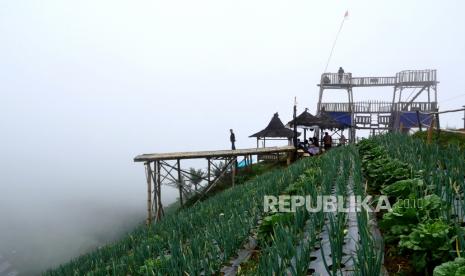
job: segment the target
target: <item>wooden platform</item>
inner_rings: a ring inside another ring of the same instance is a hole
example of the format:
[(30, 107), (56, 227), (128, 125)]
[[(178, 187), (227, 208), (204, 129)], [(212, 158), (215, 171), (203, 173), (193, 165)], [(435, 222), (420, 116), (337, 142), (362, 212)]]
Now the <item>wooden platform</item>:
[(161, 160), (193, 159), (200, 158), (210, 158), (229, 157), (233, 157), (249, 155), (256, 155), (276, 153), (283, 152), (291, 152), (296, 150), (293, 146), (284, 146), (282, 147), (276, 147), (254, 148), (245, 149), (229, 150), (203, 151), (181, 152), (164, 153), (160, 153), (144, 154), (136, 156), (134, 159), (135, 162), (147, 162)]
[[(290, 163), (291, 159), (291, 154), (286, 154), (295, 151), (294, 146), (286, 146), (282, 147), (272, 147), (229, 150), (203, 151), (160, 153), (145, 154), (139, 155), (134, 158), (134, 162), (144, 162), (147, 185), (147, 224), (150, 224), (154, 218), (157, 222), (164, 214), (161, 197), (161, 185), (167, 185), (179, 189), (179, 199), (182, 206), (185, 199), (193, 195), (197, 195), (199, 200), (214, 187), (222, 177), (230, 173), (233, 187), (239, 157), (243, 157), (244, 164), (252, 164), (252, 156), (257, 154), (257, 160), (259, 156), (274, 155), (287, 155), (287, 162)], [(207, 170), (200, 175), (189, 169), (181, 169), (181, 161), (186, 159), (206, 159), (207, 163)]]

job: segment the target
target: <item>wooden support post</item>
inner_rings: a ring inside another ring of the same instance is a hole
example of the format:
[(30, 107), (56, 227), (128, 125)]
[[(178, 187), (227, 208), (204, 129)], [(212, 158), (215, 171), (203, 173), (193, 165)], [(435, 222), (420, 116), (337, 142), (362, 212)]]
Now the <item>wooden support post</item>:
[(431, 144), (432, 140), (432, 135), (434, 127), (434, 121), (433, 119), (427, 133), (427, 144)]
[(439, 144), (440, 132), (440, 126), (439, 113), (436, 113), (436, 119), (437, 135), (437, 140)]
[(146, 162), (145, 164), (146, 168), (147, 189), (147, 216), (146, 223), (147, 225), (151, 224), (152, 220), (152, 171), (151, 167), (150, 162)]
[(463, 106), (462, 106), (464, 109), (464, 115), (463, 119), (464, 123), (464, 129), (465, 131), (465, 105)]
[(183, 206), (183, 182), (181, 172), (180, 163), (180, 159), (177, 159), (177, 165), (178, 181), (179, 193), (180, 201), (180, 205)]
[(160, 220), (162, 216), (163, 212), (161, 200), (161, 166), (160, 161), (156, 161), (157, 169), (157, 182), (156, 186), (157, 194), (157, 201), (158, 205), (157, 208), (157, 212), (156, 216), (157, 220)]
[(232, 182), (232, 186), (235, 186), (235, 179), (236, 169), (236, 165), (237, 161), (235, 157), (231, 157), (233, 158), (233, 161), (231, 167)]
[(207, 158), (207, 164), (208, 162), (207, 170), (208, 186), (212, 185), (211, 184), (211, 163), (210, 158)]
[(416, 110), (417, 124), (418, 122), (419, 131), (422, 131), (422, 124), (420, 118), (419, 110)]
[(156, 217), (158, 205), (158, 197), (157, 180), (157, 176), (159, 172), (157, 171), (157, 167), (156, 162), (153, 163), (152, 178), (153, 185), (152, 192), (152, 219)]

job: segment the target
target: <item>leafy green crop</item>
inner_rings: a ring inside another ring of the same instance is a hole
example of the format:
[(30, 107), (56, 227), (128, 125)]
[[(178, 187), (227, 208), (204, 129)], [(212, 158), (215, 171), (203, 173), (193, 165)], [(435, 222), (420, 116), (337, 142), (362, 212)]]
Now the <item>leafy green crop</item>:
[(410, 179), (400, 180), (392, 184), (386, 186), (382, 189), (382, 193), (391, 197), (393, 197), (396, 199), (406, 199), (410, 197), (414, 197), (416, 194), (416, 190), (423, 186), (423, 181), (420, 179), (416, 178), (414, 179)]
[[(420, 273), (431, 275), (433, 266), (454, 256), (451, 252), (465, 253), (465, 243), (464, 232), (460, 226), (463, 221), (463, 214), (465, 210), (465, 203), (463, 199), (465, 168), (465, 152), (460, 150), (456, 147), (439, 148), (436, 144), (428, 145), (417, 139), (413, 139), (405, 135), (393, 134), (387, 134), (374, 137), (359, 143), (358, 148), (362, 161), (362, 167), (369, 184), (369, 190), (375, 192), (382, 187), (381, 192), (395, 202), (392, 211), (385, 214), (379, 224), (383, 231), (385, 242), (392, 245), (391, 249), (397, 246), (400, 250), (389, 253), (403, 252), (412, 258), (411, 262)], [(451, 242), (455, 242), (456, 248), (452, 247)]]
[(261, 223), (258, 228), (257, 235), (258, 241), (259, 239), (260, 244), (264, 244), (270, 242), (275, 229), (276, 229), (276, 226), (281, 225), (289, 225), (293, 220), (293, 214), (291, 213), (274, 213), (264, 217)]
[(446, 262), (436, 267), (433, 272), (433, 276), (465, 276), (465, 258), (457, 258), (453, 261)]
[(399, 243), (401, 250), (413, 251), (412, 258), (412, 262), (416, 270), (420, 272), (424, 271), (429, 266), (435, 267), (433, 264), (439, 263), (450, 257), (449, 251), (452, 249), (451, 243), (454, 241), (452, 233), (452, 228), (445, 222), (441, 220), (436, 220), (418, 224), (409, 235), (401, 235), (401, 239)]

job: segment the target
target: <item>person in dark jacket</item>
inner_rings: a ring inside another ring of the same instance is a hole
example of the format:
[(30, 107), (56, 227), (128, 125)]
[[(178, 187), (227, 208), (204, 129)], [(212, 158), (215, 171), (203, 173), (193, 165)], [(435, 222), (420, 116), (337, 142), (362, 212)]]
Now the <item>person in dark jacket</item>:
[(315, 147), (319, 147), (319, 142), (317, 137), (313, 137), (312, 139), (312, 143)]
[(323, 137), (324, 147), (325, 151), (329, 150), (331, 148), (332, 144), (332, 137), (327, 133), (329, 132), (325, 132), (325, 136)]
[(236, 149), (235, 144), (236, 141), (234, 131), (233, 133), (233, 129), (230, 129), (230, 141), (232, 145), (232, 150), (235, 150)]
[(341, 66), (338, 71), (338, 75), (339, 83), (342, 83), (344, 72), (344, 70)]

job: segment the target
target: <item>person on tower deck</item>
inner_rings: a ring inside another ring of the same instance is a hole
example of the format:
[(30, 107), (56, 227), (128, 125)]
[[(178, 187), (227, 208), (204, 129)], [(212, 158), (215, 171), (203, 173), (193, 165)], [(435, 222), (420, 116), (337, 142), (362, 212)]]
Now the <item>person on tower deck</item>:
[(232, 145), (232, 150), (235, 150), (236, 149), (235, 144), (236, 141), (234, 131), (233, 133), (233, 129), (230, 129), (230, 141)]
[(324, 147), (325, 151), (329, 150), (331, 148), (332, 144), (332, 137), (327, 133), (329, 132), (325, 132), (325, 136), (323, 138)]
[(344, 69), (341, 67), (339, 67), (338, 74), (339, 83), (342, 83), (344, 73)]
[(323, 77), (323, 83), (326, 84), (330, 84), (331, 82), (330, 78), (326, 75)]

